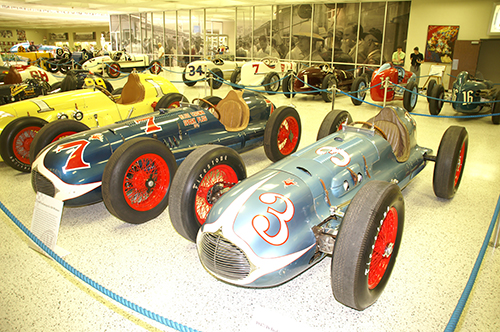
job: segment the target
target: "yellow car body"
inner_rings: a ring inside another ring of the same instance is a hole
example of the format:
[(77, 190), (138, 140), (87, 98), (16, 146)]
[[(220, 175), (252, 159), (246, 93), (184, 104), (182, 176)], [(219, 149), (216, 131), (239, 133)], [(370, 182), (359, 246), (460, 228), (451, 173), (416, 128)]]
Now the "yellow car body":
[[(52, 94), (0, 106), (0, 141), (3, 141), (2, 136), (3, 131), (10, 122), (21, 117), (37, 117), (49, 122), (64, 118), (73, 119), (83, 123), (90, 128), (104, 126), (130, 117), (149, 113), (154, 111), (156, 103), (165, 95), (169, 93), (178, 93), (177, 88), (167, 79), (157, 75), (146, 74), (130, 74), (137, 75), (144, 89), (144, 98), (138, 102), (130, 103), (120, 103), (121, 96), (112, 96), (95, 87)], [(32, 139), (38, 130), (34, 128), (30, 134)], [(127, 84), (131, 84), (130, 76), (128, 81), (123, 88), (126, 89)], [(4, 143), (0, 148), (5, 148)]]

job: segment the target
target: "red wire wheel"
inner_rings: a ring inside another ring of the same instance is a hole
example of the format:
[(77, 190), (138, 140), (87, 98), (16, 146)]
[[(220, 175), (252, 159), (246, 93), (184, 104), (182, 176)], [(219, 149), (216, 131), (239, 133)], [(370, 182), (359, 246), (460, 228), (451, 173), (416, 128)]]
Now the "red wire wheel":
[(195, 211), (198, 222), (202, 225), (206, 220), (208, 213), (217, 199), (238, 182), (238, 178), (236, 172), (229, 165), (219, 165), (209, 170), (203, 178), (198, 187), (195, 204)]
[(206, 145), (197, 148), (187, 156), (180, 166), (172, 183), (172, 189), (169, 196), (170, 205), (169, 210), (170, 219), (175, 230), (182, 236), (188, 240), (194, 242), (200, 228), (206, 221), (213, 206), (226, 192), (240, 181), (246, 178), (246, 169), (242, 159), (237, 152), (228, 147), (217, 145)]
[(271, 161), (276, 161), (280, 160), (296, 151), (300, 142), (301, 130), (301, 123), (299, 115), (295, 108), (287, 106), (282, 106), (275, 110), (271, 115), (266, 126), (264, 134), (264, 147), (266, 155)]
[(31, 126), (23, 129), (15, 136), (14, 141), (14, 149), (13, 149), (15, 157), (21, 162), (25, 164), (29, 164), (29, 153), (31, 144), (34, 138), (37, 133), (42, 127)]
[(124, 196), (129, 206), (138, 211), (147, 211), (157, 206), (165, 196), (169, 188), (170, 182), (170, 173), (166, 162), (156, 154), (145, 154), (134, 160), (126, 172), (123, 184), (123, 190)]
[(383, 181), (370, 180), (362, 186), (354, 196), (349, 205), (341, 222), (339, 231), (334, 246), (331, 271), (332, 291), (337, 301), (356, 310), (363, 310), (375, 303), (386, 287), (395, 264), (401, 242), (404, 225), (404, 201), (399, 187), (395, 184)]
[(465, 145), (465, 141), (462, 145), (459, 156), (458, 161), (456, 168), (454, 183), (454, 186), (457, 187), (461, 178), (462, 171), (465, 159), (466, 143)]
[(397, 235), (398, 223), (398, 217), (396, 209), (393, 206), (388, 212), (384, 220), (380, 230), (376, 238), (375, 244), (371, 258), (369, 274), (368, 275), (368, 285), (369, 289), (373, 289), (378, 286), (378, 285), (385, 273), (389, 264), (392, 254)]
[(129, 140), (121, 145), (111, 156), (104, 169), (102, 180), (102, 190), (103, 200), (109, 212), (118, 218), (128, 223), (139, 224), (155, 218), (163, 212), (168, 205), (168, 196), (173, 178), (177, 169), (175, 157), (169, 149), (161, 142), (152, 138), (142, 137)]

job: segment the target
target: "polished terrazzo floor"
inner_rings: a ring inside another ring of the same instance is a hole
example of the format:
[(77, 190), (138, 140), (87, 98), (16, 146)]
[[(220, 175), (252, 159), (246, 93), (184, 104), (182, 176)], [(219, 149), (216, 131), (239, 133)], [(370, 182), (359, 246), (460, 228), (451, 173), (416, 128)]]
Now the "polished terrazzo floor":
[[(355, 311), (336, 302), (330, 288), (330, 257), (280, 287), (264, 289), (241, 288), (218, 281), (205, 271), (199, 262), (195, 246), (178, 235), (171, 225), (167, 210), (154, 220), (141, 225), (126, 224), (110, 215), (102, 203), (84, 207), (64, 209), (57, 245), (71, 252), (65, 259), (72, 266), (99, 284), (135, 304), (171, 320), (200, 331), (271, 331), (265, 325), (277, 331), (443, 331), (465, 286), (489, 226), (499, 194), (500, 172), (500, 126), (493, 125), (490, 118), (469, 119), (437, 118), (415, 116), (418, 128), (418, 144), (437, 150), (441, 137), (448, 126), (457, 125), (466, 127), (469, 134), (469, 150), (460, 190), (452, 200), (436, 199), (432, 189), (433, 163), (429, 164), (403, 192), (406, 206), (405, 228), (398, 260), (389, 283), (379, 300), (363, 312)], [(0, 331), (174, 331), (167, 327), (128, 309), (91, 288), (59, 265), (29, 248), (27, 238), (7, 216), (0, 211)], [(499, 309), (500, 256), (496, 249), (489, 247), (477, 280), (456, 331), (500, 331)], [(30, 175), (17, 172), (0, 161), (0, 200), (27, 228), (31, 225), (35, 196), (30, 183)], [(281, 94), (268, 97), (278, 106), (293, 103), (301, 114), (303, 133), (300, 148), (315, 141), (321, 121), (331, 108), (320, 96), (300, 95), (291, 101)], [(348, 110), (355, 120), (366, 120), (378, 111), (374, 106), (364, 105), (355, 107), (346, 96), (336, 98), (335, 108)], [(242, 154), (250, 175), (270, 164), (262, 148)], [(191, 88), (176, 82), (178, 89), (190, 99), (207, 96), (210, 92), (200, 83)], [(428, 114), (427, 101), (420, 97), (414, 113)], [(214, 93), (222, 97), (231, 89), (225, 85)], [(441, 115), (457, 115), (447, 103)], [(115, 88), (123, 84), (123, 79), (112, 81)], [(180, 75), (167, 74), (173, 81), (180, 80)], [(401, 101), (390, 104), (401, 106)]]

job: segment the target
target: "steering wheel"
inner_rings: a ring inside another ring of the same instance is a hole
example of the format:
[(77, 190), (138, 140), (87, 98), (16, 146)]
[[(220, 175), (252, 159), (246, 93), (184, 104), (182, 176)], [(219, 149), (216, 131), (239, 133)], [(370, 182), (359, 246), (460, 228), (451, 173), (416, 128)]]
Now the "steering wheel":
[(350, 124), (351, 125), (362, 124), (367, 126), (372, 127), (385, 139), (387, 140), (387, 135), (383, 132), (381, 128), (377, 126), (376, 125), (369, 122), (363, 121), (357, 121)]
[(213, 109), (214, 115), (217, 119), (219, 119), (221, 118), (219, 110), (217, 109), (215, 105), (212, 104), (212, 103), (205, 99), (201, 98), (196, 98), (192, 101), (195, 102), (197, 100), (199, 100), (209, 105)]
[(103, 93), (113, 101), (115, 101), (114, 96), (105, 88), (99, 85), (94, 85), (95, 89), (96, 88)]
[(320, 67), (322, 71), (324, 72), (328, 72), (332, 69), (331, 68), (330, 64), (326, 63), (322, 63), (324, 64), (319, 65), (319, 69)]

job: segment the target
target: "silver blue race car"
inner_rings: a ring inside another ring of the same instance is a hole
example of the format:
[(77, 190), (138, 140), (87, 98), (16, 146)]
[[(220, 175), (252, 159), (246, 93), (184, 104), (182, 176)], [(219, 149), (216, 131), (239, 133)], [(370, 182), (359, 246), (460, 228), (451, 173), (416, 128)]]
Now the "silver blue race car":
[(378, 299), (388, 281), (396, 260), (403, 232), (405, 209), (401, 190), (431, 161), (435, 162), (433, 185), (436, 196), (447, 199), (452, 198), (460, 185), (465, 163), (468, 145), (468, 134), (465, 128), (456, 126), (449, 127), (442, 138), (437, 155), (432, 155), (432, 150), (416, 144), (416, 124), (407, 111), (397, 107), (388, 107), (366, 122), (352, 122), (349, 112), (336, 110), (330, 112), (321, 124), (317, 142), (293, 154), (238, 183), (245, 169), (237, 153), (226, 147), (214, 146), (201, 147), (186, 158), (172, 184), (169, 213), (173, 224), (178, 233), (187, 239), (196, 242), (201, 263), (212, 274), (219, 279), (232, 284), (248, 287), (271, 287), (281, 284), (302, 273), (328, 255), (332, 255), (331, 282), (334, 296), (340, 303), (358, 310), (364, 310)]
[[(467, 114), (476, 114), (485, 110), (494, 114), (500, 113), (500, 91), (495, 88), (492, 81), (473, 77), (466, 71), (462, 71), (457, 76), (452, 88), (451, 103), (455, 111)], [(436, 84), (434, 80), (431, 80), (428, 89), (428, 95), (437, 99), (428, 98), (430, 114), (435, 115), (439, 114), (444, 103), (445, 90), (442, 84)], [(492, 116), (492, 124), (500, 124), (500, 115)]]
[(221, 144), (241, 152), (264, 145), (265, 154), (272, 160), (276, 161), (296, 151), (300, 139), (301, 123), (296, 108), (286, 106), (275, 109), (274, 104), (260, 94), (251, 92), (232, 91), (223, 99), (213, 96), (201, 100), (200, 104), (182, 104), (182, 95), (177, 93), (164, 95), (158, 104), (172, 105), (176, 100), (180, 108), (167, 109), (119, 122), (115, 124), (75, 134), (59, 139), (58, 135), (74, 129), (72, 120), (59, 120), (44, 126), (36, 136), (32, 144), (36, 147), (40, 141), (44, 145), (58, 139), (40, 152), (32, 165), (32, 185), (35, 190), (64, 201), (66, 206), (80, 206), (103, 201), (110, 212), (119, 219), (136, 224), (145, 222), (158, 216), (168, 206), (168, 195), (178, 164), (199, 147), (206, 144)]

